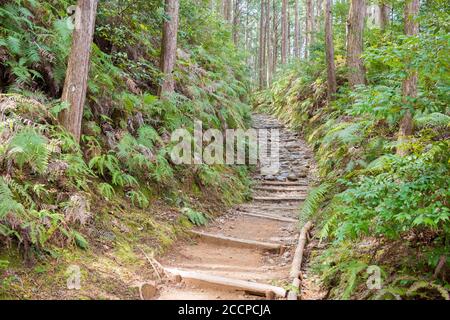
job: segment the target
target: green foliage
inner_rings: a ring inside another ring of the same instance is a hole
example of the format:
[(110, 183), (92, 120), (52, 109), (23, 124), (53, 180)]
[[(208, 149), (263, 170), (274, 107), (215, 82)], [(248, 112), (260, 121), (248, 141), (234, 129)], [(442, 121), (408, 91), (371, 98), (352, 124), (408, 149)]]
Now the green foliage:
[[(363, 269), (369, 264), (368, 255), (376, 259), (377, 248), (372, 248), (373, 252), (363, 252), (358, 246), (364, 247), (374, 239), (379, 239), (387, 257), (393, 249), (388, 246), (396, 240), (405, 245), (405, 250), (422, 246), (424, 254), (408, 260), (398, 254), (387, 263), (392, 290), (385, 296), (406, 298), (431, 297), (436, 294), (447, 297), (439, 283), (429, 281), (429, 276), (436, 267), (439, 257), (448, 255), (450, 232), (449, 189), (450, 174), (448, 129), (450, 116), (448, 106), (450, 97), (448, 89), (449, 44), (447, 4), (442, 1), (421, 4), (420, 18), (421, 29), (418, 36), (404, 37), (402, 15), (403, 3), (395, 1), (392, 9), (398, 13), (385, 32), (368, 24), (369, 31), (364, 33), (365, 46), (363, 58), (367, 72), (368, 84), (354, 89), (348, 87), (345, 77), (345, 26), (348, 4), (336, 3), (333, 8), (335, 31), (334, 38), (336, 57), (338, 92), (333, 101), (326, 100), (326, 73), (322, 40), (317, 40), (307, 61), (294, 61), (280, 73), (269, 90), (258, 93), (255, 98), (255, 106), (261, 110), (274, 114), (287, 124), (303, 133), (315, 152), (321, 184), (310, 191), (300, 213), (300, 219), (306, 220), (312, 217), (319, 228), (318, 236), (331, 244), (316, 264), (324, 266), (319, 271), (328, 286), (333, 288), (331, 296), (338, 298), (352, 298), (362, 291)], [(403, 144), (410, 153), (403, 158), (396, 154), (399, 124), (407, 109), (412, 113), (414, 122), (414, 135)], [(402, 83), (411, 70), (416, 72), (418, 77), (418, 94), (412, 98), (402, 95)], [(394, 284), (392, 278), (409, 273), (421, 275), (407, 286)], [(449, 281), (448, 276), (441, 282), (445, 285)], [(424, 241), (420, 239), (423, 234), (428, 235)]]
[(42, 174), (47, 169), (49, 155), (49, 151), (46, 138), (31, 128), (24, 128), (14, 136), (9, 145), (8, 155), (15, 161), (22, 170), (24, 164), (27, 164), (37, 172)]
[(207, 224), (208, 220), (207, 216), (201, 212), (197, 211), (187, 207), (186, 207), (182, 209), (183, 214), (184, 214), (187, 216), (191, 223), (195, 224), (193, 225), (202, 226)]
[(97, 187), (99, 192), (106, 200), (110, 200), (114, 197), (115, 193), (114, 189), (110, 184), (106, 183), (99, 183)]
[[(249, 90), (247, 68), (242, 64), (243, 54), (233, 45), (230, 30), (217, 15), (211, 13), (209, 6), (190, 0), (183, 0), (181, 4), (177, 63), (174, 72), (177, 92), (162, 101), (156, 95), (162, 76), (159, 65), (161, 32), (164, 19), (163, 1), (108, 1), (99, 3), (96, 19), (96, 27), (90, 60), (87, 95), (82, 124), (82, 135), (80, 144), (58, 124), (57, 116), (69, 106), (60, 100), (71, 43), (72, 31), (67, 9), (72, 3), (66, 0), (40, 1), (10, 0), (0, 6), (0, 62), (2, 69), (0, 104), (0, 201), (0, 245), (13, 239), (28, 243), (33, 252), (71, 243), (83, 249), (88, 249), (87, 238), (83, 237), (84, 229), (75, 232), (74, 227), (79, 219), (69, 217), (71, 212), (91, 207), (93, 212), (103, 211), (98, 206), (131, 205), (148, 210), (151, 200), (168, 200), (167, 194), (176, 195), (175, 205), (179, 207), (192, 200), (188, 195), (180, 200), (179, 191), (187, 176), (201, 175), (200, 183), (210, 187), (208, 197), (217, 198), (228, 204), (242, 200), (238, 190), (248, 193), (247, 172), (241, 168), (203, 166), (201, 174), (193, 167), (174, 167), (169, 158), (171, 147), (170, 134), (174, 129), (185, 128), (192, 131), (194, 120), (202, 120), (205, 129), (245, 128), (250, 122), (250, 109), (246, 101)], [(92, 193), (98, 193), (107, 202), (91, 203), (88, 199), (99, 199)], [(87, 195), (86, 199), (71, 199), (76, 194)], [(202, 218), (192, 218), (198, 223), (203, 223)]]
[(314, 216), (318, 210), (321, 204), (324, 200), (327, 194), (332, 187), (332, 184), (328, 183), (324, 183), (319, 186), (309, 191), (307, 197), (302, 205), (300, 214), (300, 218), (304, 221), (308, 220)]
[(149, 203), (148, 199), (147, 198), (143, 193), (139, 191), (134, 191), (132, 190), (128, 192), (127, 195), (130, 199), (132, 204), (137, 206), (141, 208), (145, 208), (148, 207)]

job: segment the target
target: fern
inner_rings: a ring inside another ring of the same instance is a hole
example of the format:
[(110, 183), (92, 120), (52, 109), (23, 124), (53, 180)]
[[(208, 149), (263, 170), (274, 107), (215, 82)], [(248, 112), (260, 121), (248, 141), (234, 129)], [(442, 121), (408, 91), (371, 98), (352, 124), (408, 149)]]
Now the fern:
[(442, 298), (446, 300), (450, 300), (450, 295), (448, 291), (443, 287), (439, 285), (432, 282), (424, 281), (418, 281), (414, 283), (413, 283), (409, 289), (407, 290), (406, 295), (410, 297), (421, 296), (420, 292), (418, 291), (422, 289), (435, 290), (440, 294)]
[(148, 207), (149, 203), (148, 199), (147, 198), (143, 193), (139, 191), (134, 191), (132, 190), (128, 192), (127, 195), (130, 199), (133, 205), (141, 208), (145, 208)]
[(190, 208), (186, 207), (182, 209), (182, 212), (187, 216), (191, 223), (195, 224), (193, 225), (201, 226), (206, 224), (208, 220), (206, 216), (202, 213), (198, 211), (196, 211)]
[(110, 200), (114, 197), (115, 193), (114, 189), (110, 184), (106, 183), (100, 183), (97, 187), (97, 188), (99, 192), (105, 199), (109, 201)]
[(5, 218), (6, 215), (11, 214), (24, 214), (25, 210), (22, 204), (21, 204), (15, 200), (13, 195), (7, 184), (3, 178), (4, 177), (0, 177), (0, 220)]
[(10, 143), (8, 153), (21, 168), (27, 163), (37, 172), (41, 174), (44, 173), (48, 165), (48, 161), (50, 153), (49, 149), (47, 147), (47, 139), (38, 133), (32, 128), (24, 128), (14, 136)]
[(429, 114), (415, 117), (414, 120), (415, 124), (420, 128), (429, 127), (439, 127), (446, 128), (450, 127), (450, 116), (442, 113), (436, 112)]
[(303, 204), (301, 210), (300, 214), (300, 218), (304, 221), (309, 219), (316, 213), (327, 194), (332, 188), (334, 184), (328, 183), (324, 183), (308, 192), (308, 195)]

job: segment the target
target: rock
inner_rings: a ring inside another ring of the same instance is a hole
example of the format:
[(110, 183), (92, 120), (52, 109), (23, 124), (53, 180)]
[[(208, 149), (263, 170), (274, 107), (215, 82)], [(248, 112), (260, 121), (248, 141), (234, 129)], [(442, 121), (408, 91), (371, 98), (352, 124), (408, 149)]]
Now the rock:
[(157, 295), (158, 291), (158, 290), (154, 282), (147, 282), (149, 283), (145, 283), (141, 284), (139, 288), (139, 292), (141, 300), (151, 300)]
[(291, 181), (297, 181), (298, 179), (297, 175), (293, 174), (295, 173), (290, 173), (287, 177), (288, 180)]

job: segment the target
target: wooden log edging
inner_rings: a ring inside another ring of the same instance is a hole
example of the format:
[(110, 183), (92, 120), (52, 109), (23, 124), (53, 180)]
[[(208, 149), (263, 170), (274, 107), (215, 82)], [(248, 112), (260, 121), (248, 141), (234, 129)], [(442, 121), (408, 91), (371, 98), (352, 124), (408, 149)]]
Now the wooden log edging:
[[(293, 278), (292, 283), (292, 288), (299, 292), (301, 283), (301, 268), (304, 252), (305, 247), (308, 239), (308, 232), (312, 229), (313, 225), (312, 221), (308, 221), (301, 230), (299, 237), (298, 244), (296, 248), (292, 264), (290, 273), (290, 277)], [(299, 294), (293, 290), (290, 290), (287, 295), (287, 300), (297, 300)]]
[(165, 268), (165, 271), (175, 276), (179, 276), (181, 280), (185, 280), (197, 281), (219, 286), (240, 291), (244, 291), (256, 295), (269, 297), (274, 296), (281, 298), (286, 298), (286, 289), (268, 284), (253, 282), (245, 280), (236, 279), (220, 276), (204, 273), (193, 271), (184, 270), (176, 268)]

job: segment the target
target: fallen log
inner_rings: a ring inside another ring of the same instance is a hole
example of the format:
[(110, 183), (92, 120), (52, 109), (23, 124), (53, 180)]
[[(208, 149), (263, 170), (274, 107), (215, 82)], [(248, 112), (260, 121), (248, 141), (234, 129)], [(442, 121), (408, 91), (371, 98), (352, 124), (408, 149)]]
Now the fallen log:
[(253, 282), (245, 280), (235, 279), (231, 278), (192, 271), (188, 271), (174, 268), (165, 268), (165, 271), (174, 275), (175, 276), (180, 276), (184, 280), (190, 280), (202, 282), (214, 285), (222, 286), (232, 290), (241, 291), (261, 296), (265, 296), (269, 298), (274, 295), (278, 297), (282, 298), (286, 297), (286, 290), (283, 288), (271, 285)]
[(298, 244), (295, 251), (290, 273), (290, 277), (293, 278), (292, 286), (296, 291), (292, 290), (288, 295), (288, 300), (297, 300), (297, 296), (300, 289), (300, 285), (301, 283), (300, 279), (301, 275), (301, 268), (305, 246), (308, 239), (308, 234), (312, 227), (313, 227), (313, 223), (309, 220), (303, 227), (300, 232)]
[(211, 243), (226, 245), (238, 247), (243, 248), (255, 248), (263, 250), (272, 251), (276, 251), (280, 252), (284, 251), (284, 245), (278, 243), (264, 242), (260, 241), (243, 239), (225, 236), (208, 233), (200, 231), (191, 230), (190, 232), (195, 235), (201, 237), (205, 241)]

